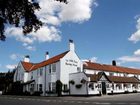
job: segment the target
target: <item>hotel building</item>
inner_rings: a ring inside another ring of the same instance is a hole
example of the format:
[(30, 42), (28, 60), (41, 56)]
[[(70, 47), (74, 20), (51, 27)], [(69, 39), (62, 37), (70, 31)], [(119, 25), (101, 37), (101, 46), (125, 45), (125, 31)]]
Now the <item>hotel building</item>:
[(14, 75), (14, 82), (20, 81), (21, 84), (23, 84), (23, 92), (30, 92), (31, 95), (35, 92), (40, 91), (43, 93), (40, 95), (45, 96), (56, 95), (56, 81), (59, 80), (63, 83), (62, 90), (62, 95), (86, 95), (107, 94), (117, 93), (134, 92), (139, 92), (140, 90), (140, 70), (131, 68), (117, 66), (114, 60), (112, 65), (101, 64), (89, 61), (82, 61), (79, 57), (75, 51), (75, 45), (73, 41), (74, 40), (69, 40), (69, 47), (68, 51), (66, 51), (53, 57), (49, 57), (49, 53), (47, 51), (46, 54), (46, 59), (43, 61), (38, 63), (34, 63), (30, 62), (30, 58), (29, 56), (25, 56), (24, 60), (19, 62)]

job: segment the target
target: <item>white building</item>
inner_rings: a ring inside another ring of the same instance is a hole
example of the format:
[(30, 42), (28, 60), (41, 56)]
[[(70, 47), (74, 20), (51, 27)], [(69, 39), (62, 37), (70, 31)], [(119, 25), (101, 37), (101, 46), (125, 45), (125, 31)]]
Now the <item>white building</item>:
[(69, 50), (65, 52), (55, 56), (51, 58), (50, 59), (47, 51), (46, 56), (46, 60), (39, 63), (31, 63), (28, 55), (27, 57), (26, 55), (25, 59), (18, 64), (14, 77), (14, 82), (19, 81), (24, 84), (24, 88), (23, 90), (24, 92), (27, 91), (31, 93), (31, 94), (35, 92), (36, 91), (43, 91), (43, 94), (41, 95), (49, 95), (49, 93), (54, 93), (56, 89), (55, 90), (56, 85), (56, 81), (59, 80), (63, 83), (63, 94), (68, 94), (69, 84), (69, 74), (79, 72), (81, 72), (81, 63), (80, 59), (75, 52), (75, 48), (74, 44), (72, 40), (70, 40), (69, 43)]
[(30, 57), (28, 56), (24, 57), (24, 61), (20, 61), (17, 67), (14, 77), (14, 82), (19, 81), (23, 84), (23, 92), (29, 91), (31, 95), (32, 93), (39, 91), (43, 91), (42, 95), (45, 96), (51, 95), (55, 95), (56, 89), (56, 81), (59, 80), (63, 83), (62, 94), (65, 95), (85, 95), (106, 94), (114, 93), (135, 92), (139, 92), (140, 90), (140, 80), (139, 82), (140, 76), (140, 70), (116, 66), (117, 65), (111, 66), (113, 65), (106, 65), (90, 62), (91, 61), (85, 62), (81, 61), (77, 54), (75, 52), (75, 46), (72, 40), (70, 40), (69, 43), (69, 50), (65, 52), (50, 58), (49, 59), (49, 54), (47, 51), (46, 56), (46, 60), (43, 61), (39, 63), (34, 63), (30, 62)]
[[(88, 61), (90, 62), (84, 62), (83, 69), (84, 70), (80, 73), (74, 73), (70, 74), (70, 80), (75, 82), (75, 86), (74, 84), (70, 84), (71, 94), (72, 95), (87, 95), (104, 94), (120, 93), (135, 92), (140, 92), (140, 80), (139, 82), (140, 76), (140, 70), (129, 68), (121, 67), (114, 65), (115, 66), (109, 65), (107, 65), (95, 63)], [(77, 87), (78, 84), (80, 88)], [(86, 82), (83, 82), (84, 81)]]

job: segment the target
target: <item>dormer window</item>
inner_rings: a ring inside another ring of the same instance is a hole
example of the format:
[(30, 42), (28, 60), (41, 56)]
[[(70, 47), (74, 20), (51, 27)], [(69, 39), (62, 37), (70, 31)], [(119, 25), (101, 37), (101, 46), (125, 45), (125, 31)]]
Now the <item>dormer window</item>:
[(110, 77), (111, 76), (114, 76), (114, 73), (113, 72), (109, 72)]

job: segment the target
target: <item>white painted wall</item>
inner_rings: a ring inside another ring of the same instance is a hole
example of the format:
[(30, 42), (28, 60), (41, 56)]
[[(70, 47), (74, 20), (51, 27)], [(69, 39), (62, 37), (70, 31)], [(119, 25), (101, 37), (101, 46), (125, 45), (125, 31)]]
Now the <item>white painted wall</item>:
[(14, 82), (19, 81), (24, 82), (24, 73), (25, 71), (20, 61), (16, 69), (16, 71), (14, 75)]
[[(75, 82), (75, 84), (74, 85), (70, 84), (70, 95), (87, 95), (88, 94), (88, 90), (87, 83), (84, 84), (82, 83), (81, 82), (82, 79), (88, 80), (87, 76), (82, 72), (78, 73), (71, 73), (69, 77), (69, 80), (74, 80)], [(76, 84), (82, 84), (82, 87), (78, 89), (74, 86), (76, 86)]]
[[(64, 84), (68, 84), (69, 82), (69, 74), (72, 73), (80, 72), (81, 70), (81, 62), (79, 58), (74, 51), (70, 51), (61, 59), (60, 60), (60, 79), (63, 83)], [(77, 68), (80, 68), (80, 71), (77, 70)]]

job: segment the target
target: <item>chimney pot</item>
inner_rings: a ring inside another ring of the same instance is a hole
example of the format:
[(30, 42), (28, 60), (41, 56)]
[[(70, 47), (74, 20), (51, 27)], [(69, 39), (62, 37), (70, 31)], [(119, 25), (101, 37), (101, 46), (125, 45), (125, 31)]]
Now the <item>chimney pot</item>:
[(27, 54), (24, 58), (24, 62), (30, 62), (30, 56), (28, 55)]
[(49, 52), (47, 50), (46, 54), (45, 58), (46, 56), (46, 60), (50, 59), (49, 58)]
[(112, 62), (113, 67), (114, 66), (116, 66), (116, 61), (114, 59)]
[(71, 51), (75, 51), (75, 46), (73, 40), (70, 39), (69, 42), (69, 50)]

